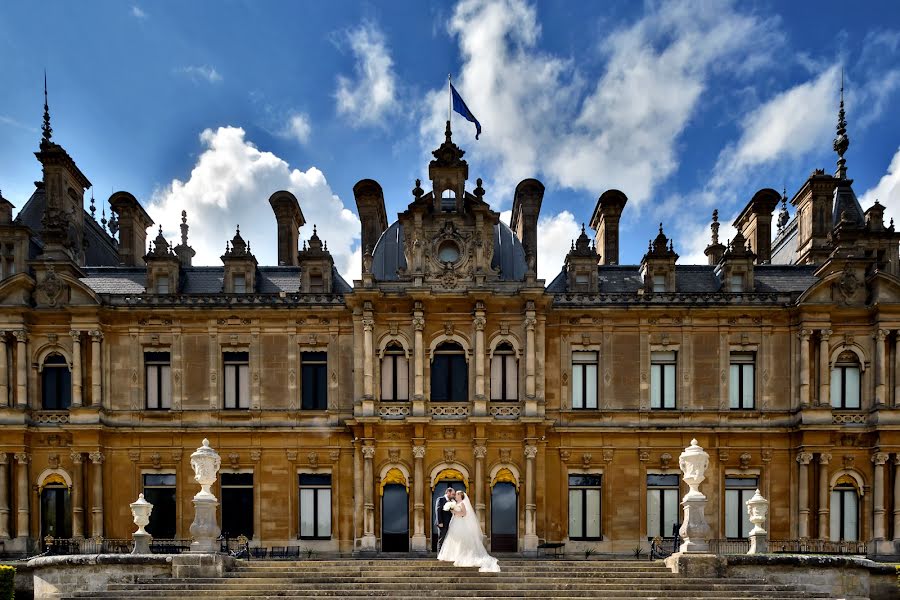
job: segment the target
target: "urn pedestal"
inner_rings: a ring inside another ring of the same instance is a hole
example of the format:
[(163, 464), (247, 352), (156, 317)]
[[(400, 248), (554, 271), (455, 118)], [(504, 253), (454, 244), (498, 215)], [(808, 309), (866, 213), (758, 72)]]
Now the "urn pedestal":
[(683, 479), (689, 486), (691, 490), (682, 498), (683, 514), (683, 523), (679, 531), (683, 541), (679, 550), (683, 553), (705, 553), (709, 551), (708, 540), (710, 529), (705, 517), (706, 496), (699, 491), (699, 486), (705, 479), (705, 471), (708, 467), (709, 461), (709, 456), (698, 444), (697, 440), (693, 439), (690, 446), (679, 456), (679, 465), (683, 473)]
[(200, 448), (191, 455), (191, 465), (195, 473), (195, 479), (201, 486), (201, 490), (194, 496), (193, 501), (195, 516), (190, 528), (190, 532), (193, 540), (190, 551), (197, 553), (214, 553), (219, 551), (219, 546), (217, 540), (221, 531), (217, 521), (216, 510), (219, 504), (216, 498), (210, 491), (210, 487), (216, 480), (217, 473), (221, 465), (221, 459), (217, 452), (209, 446), (209, 441), (204, 439)]

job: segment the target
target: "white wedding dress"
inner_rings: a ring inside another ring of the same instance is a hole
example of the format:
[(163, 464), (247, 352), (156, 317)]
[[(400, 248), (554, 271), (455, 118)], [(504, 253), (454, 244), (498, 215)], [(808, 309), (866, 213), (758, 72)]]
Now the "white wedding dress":
[(449, 525), (447, 534), (437, 558), (442, 561), (452, 562), (455, 567), (479, 567), (479, 572), (501, 572), (497, 559), (489, 555), (483, 544), (483, 535), (477, 516), (467, 496), (462, 502), (466, 512), (465, 516), (460, 515), (458, 509), (454, 509), (454, 515)]

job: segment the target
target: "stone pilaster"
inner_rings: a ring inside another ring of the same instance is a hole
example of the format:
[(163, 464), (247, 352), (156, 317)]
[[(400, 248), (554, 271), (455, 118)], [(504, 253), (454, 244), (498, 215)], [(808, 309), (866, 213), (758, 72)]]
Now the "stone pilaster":
[(414, 445), (412, 449), (414, 460), (414, 479), (413, 483), (414, 491), (413, 495), (414, 507), (414, 511), (413, 519), (414, 527), (413, 536), (411, 542), (411, 550), (415, 552), (423, 552), (427, 551), (427, 541), (425, 533), (425, 504), (424, 500), (425, 494), (424, 467), (423, 462), (427, 448), (423, 445)]
[(533, 301), (529, 301), (526, 306), (525, 315), (523, 322), (523, 326), (525, 330), (525, 343), (526, 347), (525, 354), (525, 401), (524, 412), (525, 416), (532, 417), (537, 416), (538, 412), (536, 398), (536, 355), (537, 351), (535, 343), (535, 330), (537, 322), (535, 306)]
[(895, 353), (894, 376), (894, 407), (900, 407), (900, 330), (895, 331)]
[(362, 319), (363, 335), (363, 394), (362, 403), (364, 416), (371, 416), (375, 415), (374, 402), (375, 395), (374, 376), (375, 355), (374, 352), (374, 320), (370, 306), (367, 302), (367, 308)]
[(893, 492), (894, 504), (893, 515), (894, 549), (895, 553), (900, 552), (900, 453), (894, 455), (894, 473)]
[(24, 452), (20, 452), (13, 455), (17, 464), (16, 473), (16, 496), (17, 518), (17, 525), (16, 529), (17, 537), (24, 540), (29, 537), (30, 505), (28, 469), (28, 465), (30, 461), (30, 455)]
[(885, 494), (885, 465), (889, 458), (889, 454), (882, 452), (876, 452), (871, 457), (874, 467), (873, 490), (873, 514), (874, 518), (873, 537), (876, 543), (884, 541), (886, 537), (886, 513), (884, 500)]
[(830, 501), (829, 478), (829, 464), (832, 457), (831, 453), (821, 453), (819, 456), (819, 478), (818, 501), (818, 538), (822, 540), (829, 540), (829, 518), (830, 510), (829, 505)]
[(830, 347), (829, 340), (832, 332), (829, 328), (820, 330), (819, 355), (819, 388), (818, 393), (820, 406), (828, 406), (830, 403), (830, 376), (829, 361)]
[(812, 454), (808, 452), (801, 452), (796, 458), (799, 465), (799, 478), (798, 489), (799, 503), (798, 536), (802, 539), (809, 538), (809, 525), (810, 517), (809, 494), (809, 465), (813, 458)]
[(365, 551), (376, 551), (375, 520), (374, 489), (373, 460), (375, 453), (375, 447), (371, 445), (366, 445), (362, 447), (363, 461), (363, 486), (364, 508), (363, 537), (361, 541), (360, 550)]
[(885, 329), (878, 329), (873, 337), (874, 338), (875, 378), (875, 391), (874, 406), (882, 406), (887, 404), (886, 392), (887, 394), (886, 340), (890, 332)]
[(475, 398), (473, 410), (473, 416), (487, 416), (487, 398), (485, 392), (485, 335), (484, 330), (486, 325), (485, 310), (483, 302), (479, 301), (476, 305), (473, 322), (475, 345), (474, 353), (475, 377)]
[(7, 352), (6, 331), (0, 330), (0, 407), (9, 407), (9, 385), (8, 362)]
[(70, 452), (70, 458), (73, 464), (73, 483), (71, 495), (72, 511), (73, 515), (72, 522), (72, 537), (77, 538), (84, 537), (84, 516), (83, 493), (83, 455), (79, 452)]
[(92, 537), (102, 537), (104, 533), (103, 485), (103, 463), (105, 459), (103, 453), (98, 450), (90, 453), (89, 458), (93, 466), (92, 489), (91, 525)]
[(537, 447), (533, 445), (526, 445), (524, 451), (526, 471), (525, 476), (525, 533), (523, 541), (523, 551), (526, 553), (533, 553), (537, 552), (538, 538), (536, 531), (535, 475), (535, 460), (537, 453)]
[(808, 407), (810, 404), (810, 342), (811, 330), (803, 329), (799, 333), (800, 347), (799, 362), (800, 360), (799, 379), (799, 402), (801, 407)]
[(475, 480), (472, 488), (474, 492), (474, 507), (479, 516), (479, 521), (483, 532), (487, 532), (485, 521), (485, 509), (486, 505), (484, 466), (484, 460), (486, 456), (487, 450), (484, 445), (478, 444), (473, 447), (475, 462)]
[(413, 405), (412, 412), (413, 416), (425, 416), (424, 378), (425, 357), (424, 340), (425, 319), (421, 302), (416, 302), (412, 323), (414, 331), (414, 386)]
[(71, 378), (72, 390), (72, 399), (71, 406), (74, 408), (80, 408), (83, 404), (82, 386), (83, 388), (82, 371), (81, 332), (73, 329), (70, 333), (73, 340), (72, 359), (72, 374)]
[(94, 407), (99, 408), (103, 406), (102, 371), (101, 343), (103, 339), (103, 333), (97, 329), (90, 332), (91, 341), (92, 393), (91, 402)]
[(27, 391), (27, 332), (23, 328), (14, 332), (17, 344), (16, 355), (16, 406), (22, 409), (27, 408), (28, 404)]
[(3, 451), (0, 455), (0, 539), (10, 539), (10, 510), (8, 480), (8, 454)]

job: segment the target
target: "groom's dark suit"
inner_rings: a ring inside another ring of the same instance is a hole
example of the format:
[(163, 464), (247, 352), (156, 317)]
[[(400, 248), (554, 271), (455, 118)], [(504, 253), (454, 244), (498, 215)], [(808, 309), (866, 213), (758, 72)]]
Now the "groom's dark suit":
[(445, 494), (439, 498), (435, 504), (435, 525), (438, 526), (439, 535), (437, 548), (439, 553), (446, 536), (452, 516), (452, 512), (443, 510), (444, 506), (448, 500)]

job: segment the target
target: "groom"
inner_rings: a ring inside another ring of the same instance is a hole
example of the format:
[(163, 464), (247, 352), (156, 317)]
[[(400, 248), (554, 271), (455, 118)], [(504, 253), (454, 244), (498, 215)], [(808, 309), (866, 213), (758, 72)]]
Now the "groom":
[(435, 504), (435, 524), (439, 530), (437, 550), (439, 553), (446, 536), (452, 516), (452, 512), (443, 510), (446, 503), (454, 498), (455, 492), (453, 489), (448, 487), (444, 495), (437, 500)]

